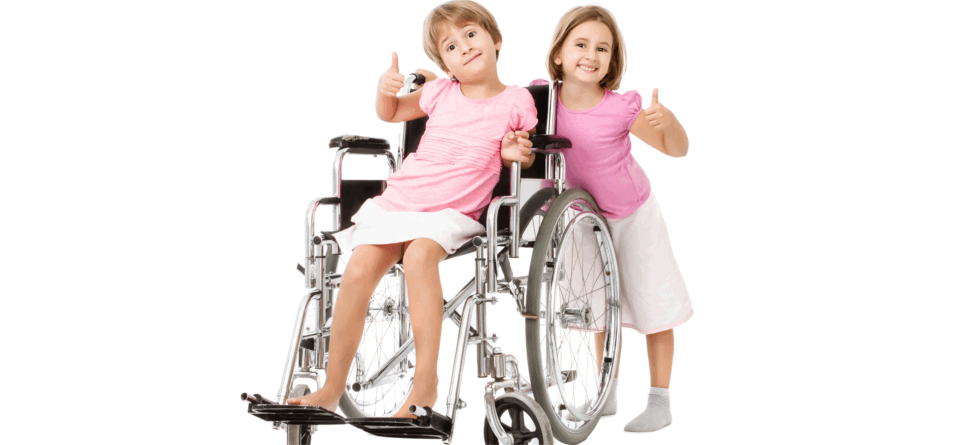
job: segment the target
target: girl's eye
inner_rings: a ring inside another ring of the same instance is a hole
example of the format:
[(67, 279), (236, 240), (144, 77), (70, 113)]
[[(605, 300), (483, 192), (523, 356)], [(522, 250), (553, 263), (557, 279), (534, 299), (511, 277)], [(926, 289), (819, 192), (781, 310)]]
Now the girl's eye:
[(470, 31), (467, 35), (469, 38), (474, 37), (476, 33), (474, 32), (476, 31)]
[(582, 43), (576, 43), (575, 46), (580, 48), (584, 48), (586, 46)]
[(455, 44), (451, 44), (447, 47), (447, 51), (451, 51), (455, 49)]
[(598, 48), (599, 51), (607, 52), (608, 51), (607, 48), (603, 47)]

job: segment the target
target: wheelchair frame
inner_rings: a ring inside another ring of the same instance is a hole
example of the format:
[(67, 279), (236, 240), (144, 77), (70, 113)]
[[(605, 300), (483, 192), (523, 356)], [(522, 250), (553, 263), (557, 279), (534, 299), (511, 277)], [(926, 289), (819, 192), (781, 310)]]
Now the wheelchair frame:
[[(451, 381), (446, 403), (447, 424), (439, 422), (447, 434), (440, 435), (444, 443), (451, 443), (456, 413), (467, 405), (459, 398), (467, 345), (477, 344), (477, 369), (479, 378), (493, 377), (485, 387), (484, 404), (487, 421), (499, 443), (510, 445), (514, 442), (500, 421), (496, 406), (496, 394), (501, 391), (532, 394), (532, 384), (521, 375), (518, 359), (491, 344), (498, 338), (488, 334), (486, 305), (510, 296), (516, 303), (520, 313), (526, 320), (535, 319), (539, 314), (527, 312), (525, 293), (529, 277), (514, 278), (509, 258), (518, 258), (522, 234), (520, 230), (520, 207), (537, 189), (554, 188), (557, 196), (566, 189), (564, 155), (547, 145), (533, 150), (546, 155), (545, 179), (522, 179), (519, 163), (511, 163), (509, 195), (493, 198), (487, 213), (485, 235), (473, 237), (472, 243), (476, 250), (475, 275), (452, 299), (444, 303), (443, 319), (450, 319), (459, 327)], [(346, 155), (384, 155), (392, 173), (401, 166), (405, 148), (405, 135), (401, 133), (397, 159), (386, 148), (350, 148), (348, 142), (369, 140), (361, 137), (344, 137), (333, 161), (333, 184), (335, 196), (315, 199), (309, 203), (306, 214), (306, 245), (304, 275), (307, 293), (300, 301), (277, 399), (280, 406), (289, 398), (296, 378), (307, 378), (319, 382), (319, 372), (325, 369), (331, 319), (332, 293), (341, 283), (341, 275), (327, 269), (330, 264), (329, 258), (340, 254), (338, 244), (328, 236), (315, 231), (316, 213), (320, 206), (332, 206), (334, 231), (340, 230), (342, 195), (342, 164)], [(396, 379), (388, 373), (402, 363), (414, 348), (413, 339), (409, 335), (390, 359), (377, 368), (363, 372), (364, 380), (353, 384), (353, 390), (372, 388)], [(549, 89), (549, 111), (546, 134), (555, 134), (555, 108), (557, 100), (557, 83), (553, 82)], [(308, 309), (314, 301), (318, 304), (317, 332), (304, 333)], [(509, 234), (499, 234), (497, 226), (499, 212), (504, 206), (510, 209)], [(432, 410), (413, 406), (409, 410), (427, 422), (436, 423)], [(619, 336), (609, 336), (605, 347), (617, 358), (619, 346)], [(599, 416), (598, 411), (604, 404), (609, 391), (603, 391), (590, 419)], [(607, 281), (612, 283), (617, 306), (617, 271)], [(403, 91), (410, 91), (415, 76), (411, 74), (406, 80)], [(397, 264), (389, 271), (402, 274), (402, 266)], [(546, 433), (551, 441), (551, 428), (546, 417)], [(603, 254), (603, 261), (607, 255), (615, 269), (614, 255)], [(613, 315), (613, 323), (619, 323), (617, 307)], [(287, 422), (274, 420), (274, 429)], [(403, 279), (401, 297), (405, 300), (405, 283)], [(601, 220), (601, 230), (608, 234), (608, 229)], [(576, 377), (563, 375), (564, 383)], [(475, 312), (475, 328), (469, 323)], [(269, 402), (257, 395), (255, 400)]]

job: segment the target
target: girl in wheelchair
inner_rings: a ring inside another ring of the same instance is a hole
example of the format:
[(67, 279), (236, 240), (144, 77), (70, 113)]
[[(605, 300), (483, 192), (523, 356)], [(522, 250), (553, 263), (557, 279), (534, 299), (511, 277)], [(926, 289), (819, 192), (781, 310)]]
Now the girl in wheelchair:
[[(686, 156), (689, 141), (684, 129), (671, 111), (659, 103), (657, 89), (653, 91), (651, 105), (643, 110), (641, 96), (635, 91), (616, 93), (626, 62), (624, 43), (612, 14), (600, 6), (574, 7), (559, 20), (546, 64), (553, 79), (562, 81), (556, 115), (556, 133), (571, 140), (572, 148), (566, 152), (568, 186), (587, 190), (595, 199), (609, 223), (621, 278), (622, 327), (631, 327), (646, 336), (650, 370), (651, 386), (646, 409), (624, 427), (627, 432), (648, 432), (658, 430), (672, 423), (668, 391), (674, 347), (673, 329), (687, 321), (693, 313), (687, 289), (674, 257), (662, 213), (651, 190), (648, 178), (631, 155), (630, 133), (661, 152), (674, 157)], [(615, 379), (603, 415), (616, 413)], [(602, 351), (603, 333), (595, 335), (596, 349)]]
[(437, 398), (437, 364), (443, 313), (443, 299), (438, 270), (439, 262), (485, 228), (476, 221), (489, 202), (501, 168), (500, 158), (531, 164), (528, 141), (516, 139), (515, 134), (524, 135), (537, 124), (536, 109), (530, 93), (524, 88), (502, 84), (497, 74), (497, 57), (503, 40), (494, 18), (485, 8), (471, 1), (452, 1), (435, 8), (425, 19), (423, 40), (426, 53), (451, 79), (436, 79), (426, 71), (427, 83), (415, 93), (397, 97), (403, 78), (398, 69), (398, 56), (393, 52), (391, 66), (380, 78), (376, 104), (377, 115), (386, 122), (402, 122), (429, 115), (425, 132), (416, 152), (408, 155), (400, 170), (388, 176), (384, 193), (365, 202), (352, 219), (354, 225), (333, 235), (343, 251), (353, 252), (344, 274), (334, 311), (325, 384), (319, 390), (301, 398), (289, 398), (288, 404), (311, 405), (334, 411), (344, 389), (351, 363), (360, 343), (369, 299), (380, 279), (395, 264), (402, 260), (409, 294), (409, 307), (417, 360), (412, 390), (396, 416), (412, 417), (407, 406), (433, 406)]

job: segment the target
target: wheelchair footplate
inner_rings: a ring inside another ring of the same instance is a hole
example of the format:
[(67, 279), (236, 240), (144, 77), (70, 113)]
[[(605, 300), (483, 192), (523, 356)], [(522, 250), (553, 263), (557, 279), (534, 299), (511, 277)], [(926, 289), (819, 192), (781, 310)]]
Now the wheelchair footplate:
[(441, 439), (446, 440), (449, 436), (451, 431), (452, 423), (448, 417), (434, 412), (426, 406), (415, 419), (405, 418), (378, 417), (356, 418), (345, 418), (346, 423), (361, 429), (373, 435), (384, 437), (403, 438)]
[(261, 419), (273, 422), (280, 422), (292, 425), (338, 425), (347, 423), (342, 416), (319, 407), (310, 406), (278, 404), (255, 394), (250, 396), (244, 393), (241, 400), (249, 401), (248, 412)]

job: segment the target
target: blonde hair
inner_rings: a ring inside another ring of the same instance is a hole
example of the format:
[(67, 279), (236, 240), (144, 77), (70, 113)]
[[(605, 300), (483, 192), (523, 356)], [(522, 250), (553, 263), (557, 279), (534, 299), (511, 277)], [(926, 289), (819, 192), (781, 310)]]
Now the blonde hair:
[(600, 82), (600, 86), (610, 90), (617, 90), (626, 67), (626, 52), (621, 33), (611, 13), (603, 7), (594, 6), (576, 7), (567, 12), (560, 20), (557, 26), (547, 61), (547, 68), (552, 79), (557, 80), (562, 80), (562, 69), (555, 63), (555, 59), (566, 39), (573, 29), (584, 22), (596, 21), (607, 26), (613, 35), (611, 58), (607, 75)]
[[(425, 20), (423, 27), (423, 45), (427, 56), (437, 64), (444, 72), (448, 71), (441, 58), (438, 48), (438, 38), (444, 24), (451, 23), (457, 26), (462, 26), (468, 22), (474, 22), (490, 34), (494, 43), (499, 43), (502, 39), (501, 33), (494, 18), (489, 11), (477, 3), (466, 0), (457, 0), (445, 3), (432, 10)], [(495, 53), (498, 60), (499, 49)]]

